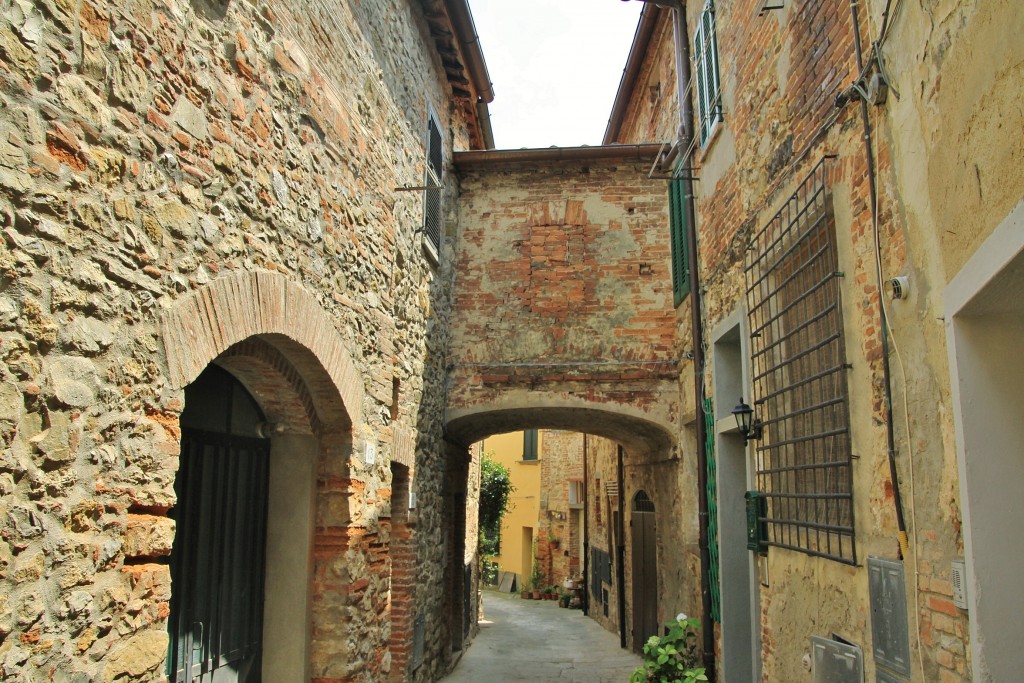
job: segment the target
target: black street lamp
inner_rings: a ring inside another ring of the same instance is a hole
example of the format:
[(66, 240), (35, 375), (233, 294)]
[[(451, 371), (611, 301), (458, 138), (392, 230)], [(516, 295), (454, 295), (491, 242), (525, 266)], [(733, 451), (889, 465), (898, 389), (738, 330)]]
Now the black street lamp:
[(754, 416), (753, 408), (749, 405), (740, 397), (739, 403), (731, 411), (736, 420), (738, 430), (747, 442), (760, 439), (762, 435), (762, 422)]

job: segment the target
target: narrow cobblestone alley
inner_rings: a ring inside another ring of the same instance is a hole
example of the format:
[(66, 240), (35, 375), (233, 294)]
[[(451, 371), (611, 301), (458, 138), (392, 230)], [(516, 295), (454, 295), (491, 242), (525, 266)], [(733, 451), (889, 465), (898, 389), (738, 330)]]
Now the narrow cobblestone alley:
[(556, 601), (533, 601), (493, 591), (486, 591), (483, 596), (484, 616), (480, 623), (481, 631), (450, 675), (444, 679), (443, 683), (503, 683), (507, 681), (529, 681), (535, 683), (627, 683), (630, 674), (641, 662), (640, 658), (620, 648), (617, 636), (606, 631), (578, 610), (561, 609)]

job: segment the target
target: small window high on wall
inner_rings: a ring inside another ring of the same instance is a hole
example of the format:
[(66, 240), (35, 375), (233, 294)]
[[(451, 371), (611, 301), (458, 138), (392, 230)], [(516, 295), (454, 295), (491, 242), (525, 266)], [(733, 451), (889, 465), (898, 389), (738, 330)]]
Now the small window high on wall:
[(538, 431), (534, 429), (524, 430), (523, 459), (525, 461), (538, 459)]

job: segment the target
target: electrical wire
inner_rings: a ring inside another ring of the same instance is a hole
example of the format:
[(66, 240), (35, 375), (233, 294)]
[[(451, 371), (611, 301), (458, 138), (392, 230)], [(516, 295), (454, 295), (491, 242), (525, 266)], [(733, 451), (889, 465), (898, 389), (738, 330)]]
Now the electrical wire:
[[(907, 375), (883, 293), (879, 291), (879, 296), (884, 315), (889, 323), (888, 328), (893, 350), (901, 376), (903, 415), (907, 442), (910, 483), (909, 497), (913, 543), (914, 601), (915, 634), (917, 639), (918, 662), (921, 669), (922, 679), (925, 679), (925, 673), (920, 618), (920, 542), (916, 514), (917, 504), (915, 474), (915, 457), (909, 410)], [(884, 282), (883, 276), (880, 234), (878, 220), (880, 202), (877, 193), (872, 214), (873, 234), (876, 270), (879, 282)], [(880, 115), (876, 109), (874, 130), (878, 131)], [(875, 157), (877, 160), (877, 135), (872, 142), (876, 147)]]
[[(903, 419), (906, 432), (908, 465), (910, 478), (909, 491), (912, 543), (907, 545), (913, 551), (915, 636), (917, 641), (917, 657), (923, 681), (926, 676), (924, 662), (920, 615), (920, 540), (916, 515), (917, 504), (914, 441), (910, 422), (907, 374), (895, 333), (891, 323), (892, 319), (883, 292), (879, 289), (878, 296), (890, 340), (901, 378)], [(872, 209), (872, 232), (877, 281), (883, 283), (884, 279), (879, 221), (880, 205), (880, 193), (876, 192)], [(893, 20), (902, 6), (902, 0), (896, 0), (895, 6), (888, 0), (883, 15), (882, 26), (879, 37), (872, 45), (873, 55), (883, 69), (881, 48), (889, 34)], [(878, 131), (882, 120), (880, 111), (875, 108), (872, 125), (873, 130)], [(878, 134), (869, 141), (875, 149), (871, 159), (878, 159)], [(874, 32), (873, 26), (869, 26), (869, 30)], [(868, 22), (872, 21), (869, 13)]]

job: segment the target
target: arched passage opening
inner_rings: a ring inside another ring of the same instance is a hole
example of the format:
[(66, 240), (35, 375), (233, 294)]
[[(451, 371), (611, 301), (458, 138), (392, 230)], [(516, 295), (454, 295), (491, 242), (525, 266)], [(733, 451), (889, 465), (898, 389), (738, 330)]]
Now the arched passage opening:
[(242, 384), (229, 373), (212, 364), (186, 390), (186, 407), (181, 416), (181, 451), (179, 468), (175, 483), (176, 504), (170, 513), (177, 526), (171, 557), (172, 596), (168, 628), (170, 639), (168, 677), (176, 682), (211, 676), (220, 680), (259, 681), (262, 669), (264, 600), (254, 598), (263, 594), (265, 580), (267, 507), (271, 441), (265, 432), (266, 417)]
[[(697, 521), (696, 457), (678, 442), (686, 427), (659, 424), (646, 416), (594, 406), (582, 407), (557, 404), (460, 412), (447, 422), (449, 437), (474, 445), (474, 465), (483, 451), (492, 452), (508, 466), (514, 479), (533, 482), (536, 492), (519, 489), (513, 494), (515, 507), (510, 515), (511, 523), (503, 525), (495, 579), (507, 591), (513, 584), (520, 599), (533, 596), (521, 590), (556, 586), (562, 596), (579, 597), (590, 618), (621, 638), (621, 647), (638, 650), (649, 635), (680, 612), (699, 613), (700, 599)], [(638, 529), (637, 520), (651, 522)], [(633, 502), (643, 499), (639, 509)]]

